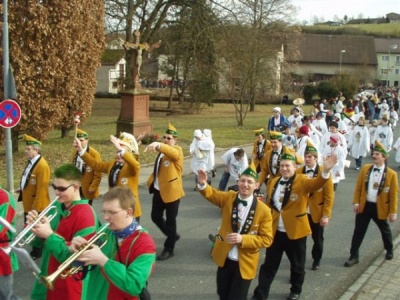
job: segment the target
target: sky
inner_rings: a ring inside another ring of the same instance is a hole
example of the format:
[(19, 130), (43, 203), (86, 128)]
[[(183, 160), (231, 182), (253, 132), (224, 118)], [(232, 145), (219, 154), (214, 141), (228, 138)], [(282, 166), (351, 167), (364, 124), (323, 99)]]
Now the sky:
[(291, 0), (292, 4), (298, 8), (298, 14), (295, 19), (301, 22), (306, 21), (311, 24), (315, 15), (320, 19), (323, 17), (325, 21), (333, 21), (335, 15), (341, 19), (346, 15), (347, 15), (349, 19), (354, 18), (358, 18), (361, 13), (364, 18), (374, 18), (386, 16), (386, 14), (392, 12), (400, 14), (400, 0)]

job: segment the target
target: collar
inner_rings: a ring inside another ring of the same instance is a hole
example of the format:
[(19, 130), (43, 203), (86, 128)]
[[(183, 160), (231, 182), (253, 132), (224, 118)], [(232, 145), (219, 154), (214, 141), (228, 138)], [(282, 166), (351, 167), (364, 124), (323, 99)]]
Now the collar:
[(33, 158), (29, 160), (32, 165), (33, 165), (40, 159), (41, 155), (40, 154), (38, 155)]

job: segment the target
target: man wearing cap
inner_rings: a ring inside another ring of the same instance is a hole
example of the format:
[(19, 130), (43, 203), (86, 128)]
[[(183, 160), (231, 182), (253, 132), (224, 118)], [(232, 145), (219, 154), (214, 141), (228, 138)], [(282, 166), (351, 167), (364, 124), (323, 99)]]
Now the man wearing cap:
[(270, 137), (271, 145), (272, 149), (265, 154), (265, 158), (261, 161), (260, 166), (261, 166), (261, 170), (256, 188), (258, 190), (269, 175), (269, 181), (274, 178), (280, 176), (280, 157), (283, 152), (287, 147), (282, 144), (282, 133), (275, 131), (270, 131)]
[[(191, 168), (195, 175), (195, 182), (197, 185), (197, 173), (199, 169), (201, 169), (207, 172), (211, 172), (213, 168), (209, 162), (211, 154), (209, 153), (215, 148), (214, 142), (210, 139), (206, 137), (200, 129), (196, 129), (194, 132), (194, 138), (190, 146), (190, 153), (192, 156), (191, 164)], [(209, 184), (211, 184), (211, 179), (209, 179)]]
[[(24, 222), (25, 224), (28, 212), (34, 210), (40, 213), (44, 209), (49, 205), (50, 201), (49, 191), (50, 177), (50, 168), (47, 162), (41, 154), (41, 142), (25, 133), (24, 138), (26, 144), (25, 151), (25, 155), (28, 159), (28, 163), (24, 171), (21, 179), (20, 186), (17, 190), (19, 194), (18, 202), (23, 202), (24, 216)], [(41, 257), (41, 249), (33, 246), (31, 253), (32, 258), (36, 259)]]
[(213, 259), (218, 266), (217, 275), (217, 292), (220, 299), (231, 299), (246, 300), (248, 291), (252, 280), (256, 275), (259, 258), (260, 249), (265, 248), (270, 246), (272, 242), (272, 219), (270, 209), (262, 202), (257, 200), (254, 194), (257, 178), (257, 174), (253, 164), (252, 164), (240, 174), (238, 185), (238, 192), (231, 191), (225, 192), (220, 191), (207, 185), (207, 173), (199, 169), (198, 182), (198, 190), (208, 201), (221, 208), (221, 223), (219, 231), (215, 239), (215, 243), (212, 253)]
[[(182, 150), (180, 146), (176, 145), (178, 133), (176, 128), (170, 123), (163, 137), (164, 143), (154, 142), (146, 147), (146, 151), (159, 152), (154, 165), (154, 171), (147, 180), (147, 184), (150, 194), (153, 194), (153, 198), (151, 216), (152, 220), (167, 238), (164, 244), (164, 248), (161, 254), (157, 256), (157, 260), (166, 260), (174, 256), (174, 252), (175, 242), (181, 237), (177, 232), (176, 218), (178, 214), (180, 199), (185, 195), (182, 182), (183, 160), (184, 159)], [(165, 210), (166, 220), (163, 216)]]
[[(311, 235), (313, 240), (312, 255), (313, 261), (312, 270), (318, 270), (319, 268), (323, 252), (324, 238), (324, 229), (329, 223), (334, 202), (334, 188), (332, 178), (331, 176), (322, 188), (308, 195), (309, 202), (307, 210), (309, 223), (311, 228)], [(296, 170), (296, 174), (305, 174), (310, 178), (317, 177), (319, 173), (323, 171), (322, 166), (318, 164), (318, 151), (315, 145), (309, 140), (305, 148), (304, 157), (305, 166)]]
[(281, 108), (279, 107), (275, 107), (273, 110), (273, 116), (269, 119), (267, 129), (268, 127), (268, 131), (272, 131), (277, 130), (282, 126), (285, 125), (289, 125), (290, 127), (290, 124), (287, 119), (281, 112)]
[(390, 152), (392, 147), (393, 141), (393, 132), (389, 125), (389, 121), (387, 117), (382, 117), (381, 122), (381, 123), (377, 128), (375, 132), (374, 140), (380, 142), (384, 146), (388, 153), (389, 152)]
[(363, 166), (359, 174), (354, 192), (353, 203), (353, 210), (355, 214), (355, 227), (352, 239), (350, 251), (350, 258), (344, 263), (345, 267), (351, 267), (359, 262), (359, 250), (371, 219), (372, 219), (380, 230), (386, 254), (385, 259), (390, 261), (393, 257), (393, 245), (391, 229), (388, 221), (393, 222), (397, 220), (398, 202), (398, 180), (397, 173), (386, 165), (386, 161), (388, 156), (388, 152), (382, 143), (376, 140), (372, 156), (373, 164), (367, 164)]
[(330, 171), (336, 162), (336, 157), (332, 156), (323, 162), (323, 170), (318, 173), (317, 177), (309, 178), (303, 174), (296, 174), (297, 162), (297, 158), (294, 151), (287, 149), (281, 154), (280, 171), (282, 175), (271, 180), (267, 188), (267, 205), (271, 207), (273, 222), (274, 241), (268, 250), (264, 262), (261, 266), (259, 271), (258, 284), (251, 299), (259, 300), (263, 300), (268, 298), (271, 285), (279, 268), (283, 253), (285, 252), (291, 264), (290, 270), (291, 270), (290, 280), (291, 286), (290, 293), (287, 299), (292, 300), (299, 299), (301, 293), (305, 275), (306, 245), (307, 235), (311, 234), (310, 225), (307, 216), (308, 194), (313, 193), (323, 187), (330, 177)]
[(91, 156), (88, 152), (85, 152), (79, 138), (75, 138), (73, 146), (76, 147), (78, 153), (84, 162), (96, 172), (100, 172), (108, 175), (108, 182), (109, 190), (117, 186), (130, 188), (135, 196), (136, 200), (134, 216), (139, 223), (141, 214), (142, 214), (138, 191), (140, 166), (137, 158), (139, 155), (139, 149), (135, 137), (129, 133), (121, 132), (119, 138), (112, 135), (110, 136), (110, 140), (116, 149), (115, 158), (108, 161), (97, 160)]
[(256, 139), (253, 144), (252, 158), (256, 168), (257, 174), (261, 171), (261, 160), (264, 159), (265, 153), (271, 149), (272, 149), (270, 141), (265, 139), (264, 128), (259, 128), (261, 129), (253, 130), (253, 131), (256, 137)]
[[(72, 152), (72, 162), (78, 169), (82, 175), (82, 179), (80, 188), (81, 198), (89, 200), (89, 204), (92, 205), (93, 200), (99, 196), (99, 187), (103, 173), (95, 171), (83, 161), (76, 148)], [(89, 141), (89, 135), (84, 131), (80, 129), (77, 129), (77, 137), (80, 141), (83, 149), (82, 151), (89, 154), (91, 156), (97, 161), (101, 161), (101, 157), (99, 153), (93, 147), (89, 147), (88, 143)]]

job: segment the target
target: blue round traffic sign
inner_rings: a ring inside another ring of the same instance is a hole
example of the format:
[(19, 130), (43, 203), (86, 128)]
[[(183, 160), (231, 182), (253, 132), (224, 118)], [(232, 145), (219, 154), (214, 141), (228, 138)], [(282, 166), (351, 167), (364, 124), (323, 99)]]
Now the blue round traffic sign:
[(11, 128), (17, 125), (19, 122), (21, 118), (21, 109), (19, 105), (16, 101), (12, 100), (5, 100), (1, 102), (0, 103), (0, 126), (4, 128)]

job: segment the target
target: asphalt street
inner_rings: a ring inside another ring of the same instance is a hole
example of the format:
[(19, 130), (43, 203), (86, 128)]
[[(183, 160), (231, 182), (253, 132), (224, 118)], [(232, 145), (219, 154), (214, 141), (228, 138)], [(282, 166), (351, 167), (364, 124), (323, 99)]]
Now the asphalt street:
[[(210, 243), (207, 237), (209, 233), (216, 233), (220, 220), (219, 209), (206, 201), (194, 188), (194, 175), (188, 175), (183, 178), (186, 195), (181, 201), (178, 218), (178, 231), (181, 237), (175, 248), (175, 256), (166, 261), (156, 262), (156, 267), (149, 281), (149, 288), (153, 300), (181, 299), (186, 300), (211, 300), (218, 299), (216, 292), (216, 266), (210, 257)], [(348, 257), (351, 238), (354, 227), (354, 215), (352, 211), (352, 200), (354, 187), (358, 172), (354, 168), (354, 160), (352, 166), (346, 170), (346, 180), (339, 184), (335, 197), (335, 203), (331, 221), (325, 232), (325, 247), (320, 269), (316, 271), (311, 270), (312, 259), (310, 254), (312, 243), (311, 237), (308, 238), (307, 252), (306, 276), (301, 299), (338, 299), (348, 288), (368, 267), (377, 256), (384, 255), (383, 248), (379, 232), (375, 224), (371, 223), (363, 244), (360, 250), (360, 263), (352, 268), (346, 268), (342, 265)], [(156, 241), (158, 254), (163, 250), (164, 237), (150, 220), (151, 198), (146, 187), (140, 186), (140, 197), (143, 213), (141, 220), (142, 226), (146, 227)], [(289, 264), (287, 259), (284, 255), (280, 269), (271, 287), (270, 299), (286, 299), (290, 289), (289, 278)], [(23, 267), (14, 275), (14, 290), (21, 299), (28, 299), (35, 278)], [(388, 165), (398, 172), (398, 164), (394, 162), (394, 153), (390, 154)], [(218, 168), (217, 176), (213, 180), (213, 185), (217, 187), (223, 168)], [(394, 238), (399, 234), (400, 227), (398, 222), (393, 225)], [(99, 214), (102, 201), (95, 201), (94, 207)], [(257, 277), (252, 283), (249, 294), (249, 299), (257, 283)], [(263, 248), (260, 263), (263, 262), (265, 250)], [(249, 146), (245, 151), (250, 155)], [(23, 225), (20, 217), (19, 228)], [(364, 163), (371, 162), (368, 157)]]

